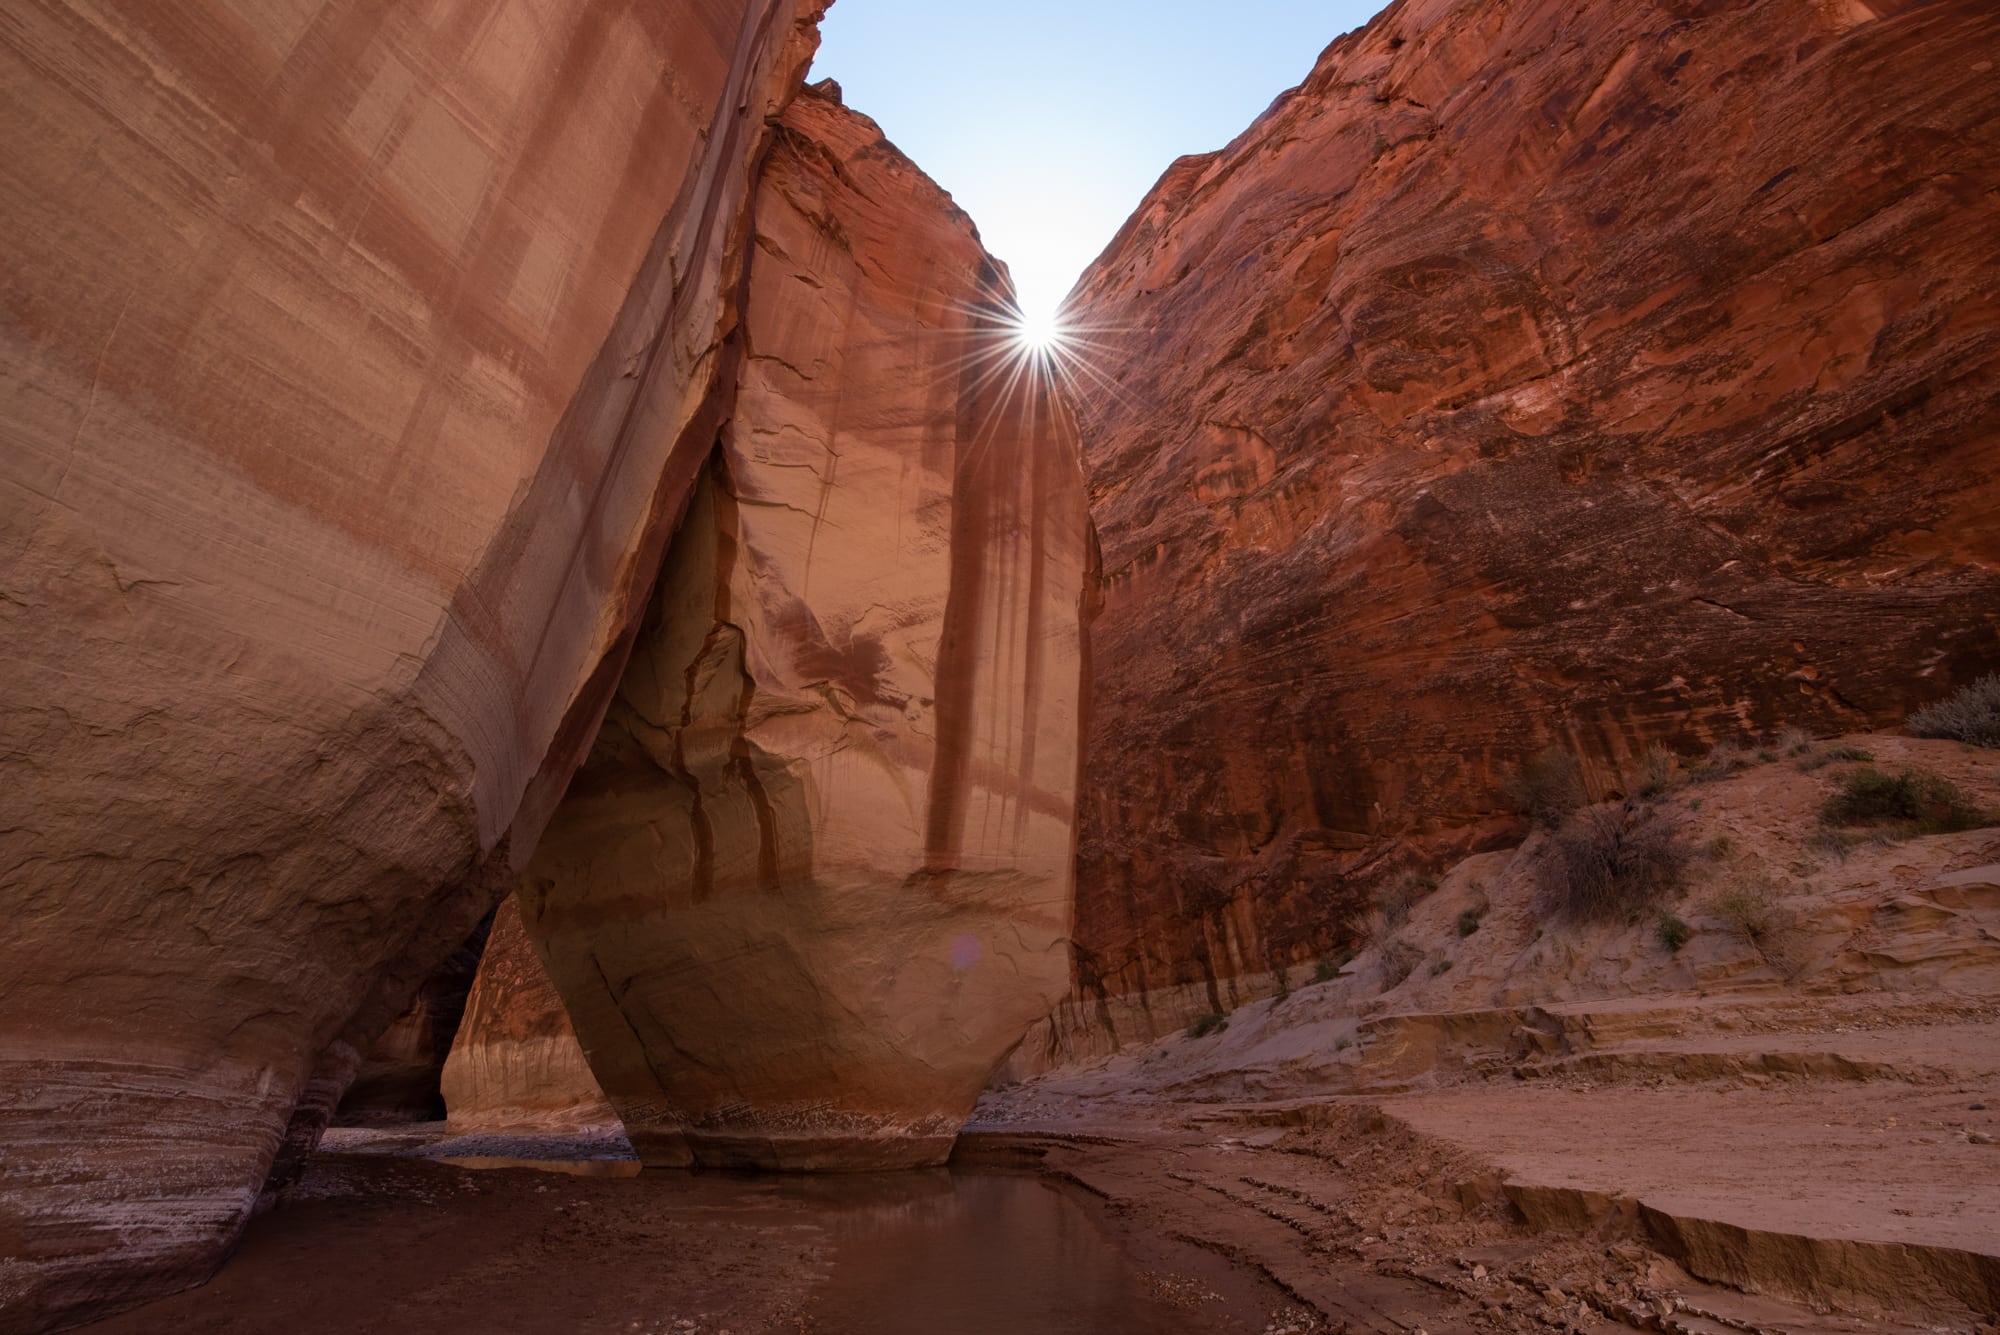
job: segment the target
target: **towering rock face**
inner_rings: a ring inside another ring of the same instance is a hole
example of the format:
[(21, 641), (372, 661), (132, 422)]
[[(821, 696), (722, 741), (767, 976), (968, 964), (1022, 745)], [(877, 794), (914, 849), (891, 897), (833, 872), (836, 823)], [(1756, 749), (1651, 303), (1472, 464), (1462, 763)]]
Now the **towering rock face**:
[(1881, 723), (2000, 659), (2000, 264), (2000, 12), (1986, 2), (1407, 0), (1326, 52), (1312, 75), (1223, 153), (1178, 163), (1082, 283), (1072, 308), (1116, 394), (1096, 396), (1084, 418), (1104, 567), (1082, 823), (1077, 934), (1083, 991), (1058, 1019), (1054, 1047), (1143, 1033), (1229, 998), (1230, 981), (1330, 949), (1344, 914), (1387, 869), (1498, 833), (1501, 780), (1523, 757), (1552, 742), (1577, 750), (1600, 791), (1619, 788), (1651, 742), (1691, 747), (1792, 722), (1834, 731)]
[(219, 1259), (271, 1178), (310, 1145), (365, 1048), (498, 898), (595, 733), (674, 521), (713, 442), (740, 274), (751, 170), (810, 53), (815, 0), (510, 0), (494, 3), (19, 1), (0, 25), (0, 233), (0, 641), (0, 901), (0, 1327), (31, 1330), (199, 1279)]
[(650, 614), (602, 734), (548, 830), (524, 883), (523, 907), (607, 1095), (649, 1162), (837, 1169), (940, 1162), (995, 1065), (1066, 988), (1081, 679), (1080, 606), (1089, 541), (1078, 443), (1067, 412), (993, 317), (1006, 283), (966, 218), (868, 123), (821, 90), (792, 104), (760, 181), (740, 383), (732, 419), (669, 555)]
[(615, 1116), (589, 1067), (561, 999), (523, 925), (517, 900), (511, 896), (501, 905), (441, 1079), (442, 1094), (451, 1126), (462, 1131), (502, 1130), (534, 1126), (612, 1122)]

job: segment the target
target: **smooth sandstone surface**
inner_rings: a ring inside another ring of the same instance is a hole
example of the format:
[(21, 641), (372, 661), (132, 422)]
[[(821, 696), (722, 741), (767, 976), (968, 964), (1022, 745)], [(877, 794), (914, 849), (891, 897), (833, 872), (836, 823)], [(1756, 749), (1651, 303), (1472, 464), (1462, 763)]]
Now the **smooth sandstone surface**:
[(790, 106), (759, 184), (740, 383), (732, 417), (669, 556), (645, 628), (603, 730), (526, 874), (521, 902), (602, 1086), (648, 1162), (844, 1170), (941, 1162), (994, 1067), (1066, 988), (1082, 663), (1079, 624), (1089, 546), (1079, 442), (1064, 403), (1022, 365), (993, 315), (1008, 281), (946, 196), (823, 84)]
[(1288, 963), (1295, 985), (1344, 943), (1342, 920), (1402, 866), (1441, 862), (1509, 835), (1500, 786), (1523, 758), (1552, 743), (1579, 751), (1599, 793), (1630, 787), (1649, 743), (1692, 751), (1796, 722), (1827, 734), (1880, 726), (2000, 662), (2000, 268), (1992, 260), (2000, 217), (2000, 13), (1989, 4), (1699, 0), (1577, 6), (1552, 0), (1409, 0), (1329, 49), (1309, 78), (1223, 152), (1178, 162), (1081, 284), (1071, 310), (1113, 392), (1092, 395), (1082, 414), (1105, 571), (1080, 828), (1077, 993), (1034, 1043), (1038, 1061), (1059, 1060), (1164, 1031), (1273, 987), (1270, 970)]
[(615, 1116), (591, 1071), (563, 1004), (523, 924), (517, 900), (511, 895), (496, 912), (493, 931), (466, 1004), (464, 1019), (443, 1067), (440, 1088), (453, 1132), (479, 1132), (614, 1122)]
[(0, 25), (0, 232), (0, 640), (0, 901), (0, 1327), (35, 1330), (199, 1280), (220, 1260), (263, 1191), (290, 1178), (372, 1042), (506, 889), (593, 735), (688, 487), (712, 443), (740, 274), (751, 171), (812, 50), (812, 0), (602, 0), (109, 4), (22, 0)]

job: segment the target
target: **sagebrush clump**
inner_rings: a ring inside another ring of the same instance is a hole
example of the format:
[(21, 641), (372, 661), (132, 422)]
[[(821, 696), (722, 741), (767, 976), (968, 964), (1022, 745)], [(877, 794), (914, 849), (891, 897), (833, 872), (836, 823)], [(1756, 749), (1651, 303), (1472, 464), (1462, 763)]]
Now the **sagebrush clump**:
[(1982, 810), (1963, 790), (1943, 776), (1928, 770), (1905, 770), (1893, 775), (1866, 765), (1841, 778), (1839, 789), (1822, 806), (1822, 822), (1828, 826), (1885, 826), (1910, 835), (1946, 834), (1981, 828), (1995, 824), (1995, 814)]
[(1650, 805), (1629, 802), (1617, 808), (1575, 812), (1550, 837), (1535, 864), (1539, 910), (1549, 917), (1580, 921), (1597, 921), (1629, 916), (1658, 902), (1681, 886), (1693, 854), (1680, 820), (1669, 812)]
[(2000, 673), (1978, 679), (1945, 699), (1912, 713), (1907, 721), (1910, 731), (1918, 737), (1946, 739), (1983, 747), (2000, 747)]

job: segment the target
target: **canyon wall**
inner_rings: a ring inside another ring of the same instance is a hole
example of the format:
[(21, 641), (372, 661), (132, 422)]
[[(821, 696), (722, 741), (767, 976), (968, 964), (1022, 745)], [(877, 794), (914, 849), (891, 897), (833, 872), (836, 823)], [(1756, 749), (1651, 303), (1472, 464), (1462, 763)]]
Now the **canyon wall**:
[(488, 945), (493, 920), (490, 916), (419, 986), (412, 1006), (393, 1022), (363, 1057), (353, 1080), (341, 1097), (332, 1120), (338, 1125), (377, 1127), (442, 1118), (442, 1073), (457, 1036)]
[(752, 169), (812, 53), (815, 0), (553, 0), (254, 3), (21, 0), (0, 25), (0, 232), (0, 639), (0, 900), (0, 1327), (33, 1331), (198, 1281), (221, 1259), (267, 1185), (281, 1185), (313, 1142), (366, 1048), (511, 884), (606, 707), (672, 527), (715, 437), (729, 371)]
[(1082, 660), (1079, 626), (1089, 542), (1079, 444), (1067, 409), (1000, 317), (1009, 283), (949, 199), (824, 85), (790, 105), (760, 180), (735, 409), (665, 564), (651, 611), (604, 728), (528, 869), (520, 900), (596, 1073), (637, 1149), (649, 1163), (848, 1170), (941, 1162), (994, 1067), (1066, 989)]
[(440, 1088), (454, 1132), (493, 1131), (545, 1126), (613, 1123), (615, 1116), (595, 1078), (561, 999), (523, 923), (517, 899), (510, 896), (500, 907), (466, 1007), (463, 1023), (443, 1067)]
[(1794, 723), (1830, 732), (1881, 725), (2000, 661), (2000, 264), (2000, 12), (1983, 0), (1669, 0), (1580, 6), (1564, 0), (1406, 0), (1326, 51), (1311, 76), (1223, 152), (1176, 163), (1071, 298), (1085, 354), (1105, 383), (1082, 412), (1105, 569), (1081, 821), (1076, 994), (1035, 1042), (1039, 1062), (1142, 1037), (1310, 971), (1381, 878), (1510, 835), (1499, 788), (1522, 759), (1550, 743), (1578, 751), (1600, 796), (1629, 784), (1649, 743), (1691, 750)]

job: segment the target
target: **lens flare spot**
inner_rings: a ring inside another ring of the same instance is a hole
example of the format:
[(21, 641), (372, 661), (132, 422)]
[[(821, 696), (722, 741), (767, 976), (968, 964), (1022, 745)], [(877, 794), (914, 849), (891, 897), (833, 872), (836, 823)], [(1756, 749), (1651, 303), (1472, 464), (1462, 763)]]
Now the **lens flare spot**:
[(1016, 341), (1023, 351), (1038, 357), (1052, 356), (1066, 344), (1066, 337), (1057, 314), (1052, 311), (1024, 311), (1019, 314), (1014, 333)]

